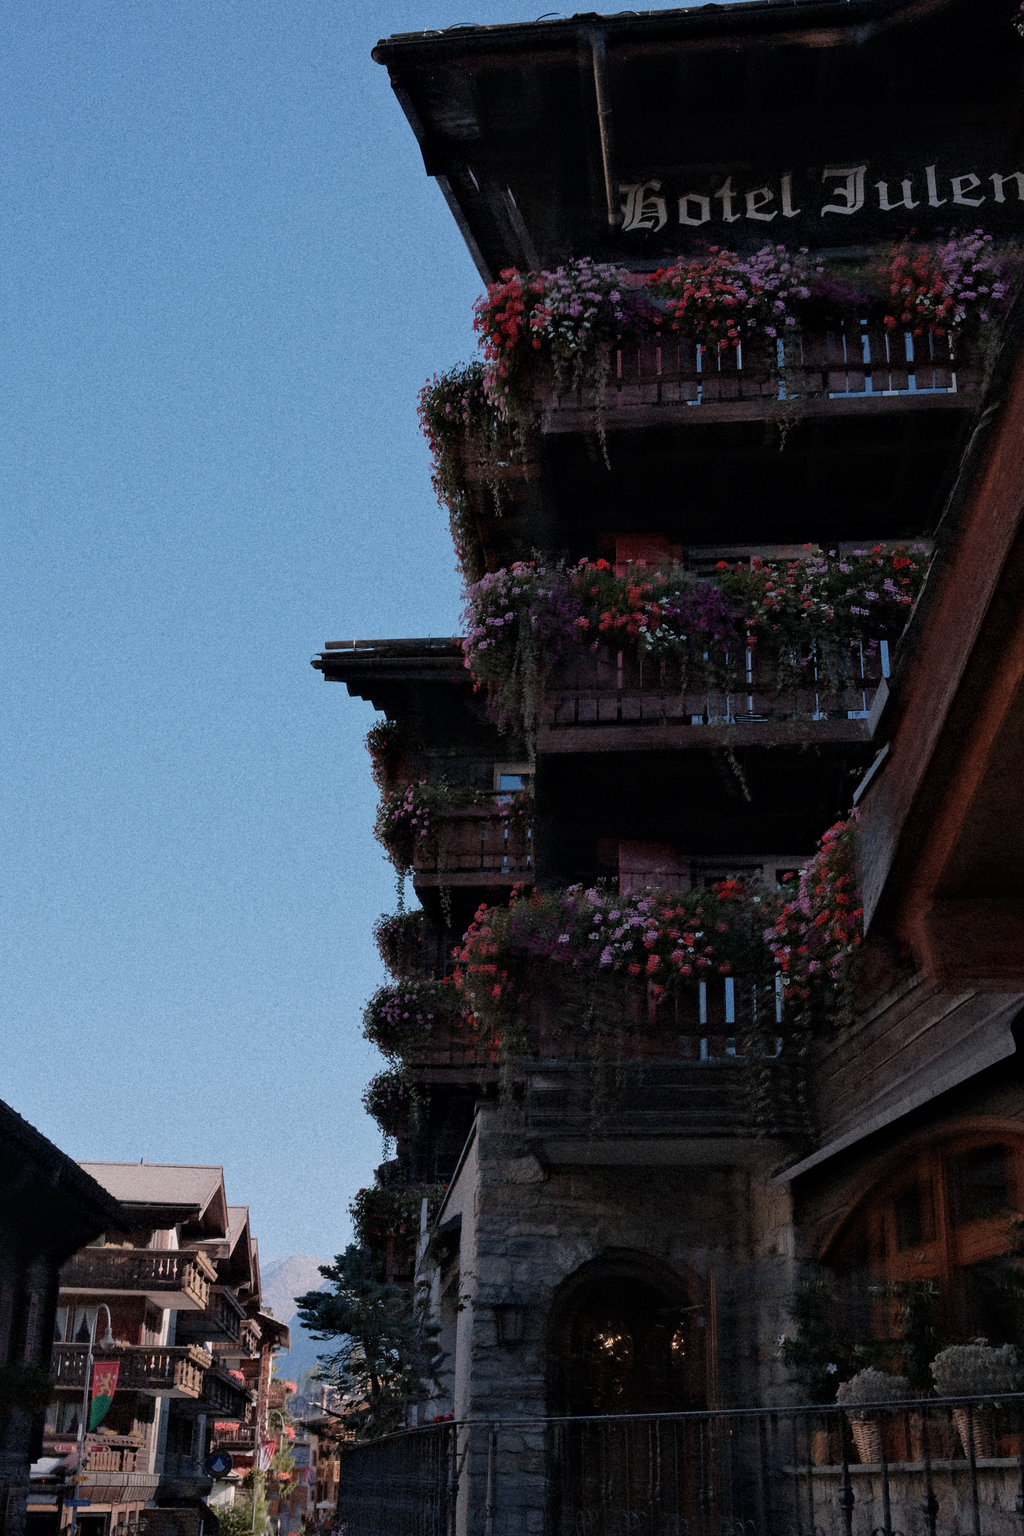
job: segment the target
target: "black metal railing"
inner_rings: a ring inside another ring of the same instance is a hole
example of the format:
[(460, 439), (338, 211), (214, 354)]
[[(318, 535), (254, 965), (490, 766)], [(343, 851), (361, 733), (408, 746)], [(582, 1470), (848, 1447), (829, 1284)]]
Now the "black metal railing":
[(347, 1536), (454, 1536), (458, 1479), (459, 1437), (465, 1426), (449, 1422), (358, 1444), (342, 1452), (338, 1507), (339, 1523), (347, 1527)]
[(735, 1410), (697, 1413), (447, 1422), (353, 1446), (342, 1453), (338, 1521), (354, 1536), (497, 1536), (543, 1531), (546, 1536), (1020, 1536), (1024, 1528), (1024, 1393), (884, 1405)]

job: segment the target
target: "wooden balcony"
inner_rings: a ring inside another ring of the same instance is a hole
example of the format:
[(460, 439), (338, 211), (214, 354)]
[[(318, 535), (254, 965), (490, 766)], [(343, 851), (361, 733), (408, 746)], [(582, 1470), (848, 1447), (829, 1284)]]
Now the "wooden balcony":
[(856, 1021), (842, 1033), (816, 1041), (808, 1056), (811, 1109), (817, 1132), (818, 1149), (788, 1171), (791, 1178), (838, 1152), (998, 1063), (1007, 1062), (1017, 1051), (1015, 1027), (1024, 999), (1022, 992), (945, 987), (920, 973), (904, 977), (883, 994), (872, 998), (867, 985), (861, 987), (866, 996)]
[(121, 1437), (100, 1438), (87, 1436), (86, 1445), (87, 1455), (86, 1468), (90, 1473), (105, 1472), (134, 1472), (142, 1449), (138, 1443), (126, 1444)]
[[(203, 1391), (203, 1375), (211, 1363), (211, 1356), (194, 1345), (180, 1346), (119, 1346), (107, 1356), (96, 1352), (95, 1359), (114, 1358), (120, 1363), (117, 1391), (136, 1391), (147, 1395), (197, 1399)], [(56, 1387), (82, 1391), (84, 1383), (87, 1348), (86, 1344), (58, 1343), (53, 1346), (51, 1375)]]
[(212, 1414), (221, 1419), (244, 1419), (251, 1404), (255, 1399), (255, 1390), (232, 1374), (228, 1367), (216, 1362), (202, 1373), (201, 1391), (198, 1397), (182, 1404), (178, 1412)]
[[(639, 978), (626, 989), (597, 975), (588, 989), (588, 998), (597, 1004), (600, 1021), (579, 1029), (580, 998), (569, 994), (559, 995), (559, 978), (543, 978), (538, 971), (536, 991), (523, 1022), (525, 1060), (590, 1063), (597, 1055), (632, 1062), (732, 1062), (742, 1053), (746, 1039), (756, 1038), (762, 1051), (774, 1056), (783, 1007), (781, 978), (769, 977), (756, 990), (744, 982), (715, 974), (671, 998), (657, 998), (646, 980)], [(454, 1017), (436, 1019), (428, 1041), (410, 1046), (402, 1054), (403, 1064), (415, 1073), (447, 1068), (477, 1068), (477, 1074), (496, 1075), (499, 1065), (500, 1049), (469, 1024)], [(606, 993), (607, 1005), (601, 1008), (601, 994)]]
[(413, 883), (415, 888), (449, 886), (494, 888), (533, 883), (533, 852), (532, 829), (517, 812), (511, 797), (496, 795), (491, 803), (452, 807), (431, 812), (432, 835), (422, 849), (415, 843), (413, 849)]
[(249, 1318), (243, 1318), (240, 1322), (236, 1338), (232, 1340), (212, 1338), (208, 1341), (215, 1356), (240, 1357), (253, 1358), (260, 1354), (262, 1338), (258, 1323)]
[(90, 1455), (88, 1466), (81, 1482), (77, 1484), (78, 1497), (89, 1501), (92, 1505), (115, 1504), (134, 1504), (144, 1506), (153, 1499), (161, 1481), (159, 1475), (131, 1470), (126, 1471), (95, 1469)]
[(79, 1250), (60, 1270), (60, 1290), (82, 1295), (145, 1294), (157, 1308), (204, 1311), (209, 1304), (211, 1284), (217, 1273), (206, 1255), (197, 1250), (162, 1250), (91, 1247)]
[(738, 657), (726, 688), (698, 690), (673, 658), (640, 658), (632, 651), (567, 645), (555, 665), (541, 705), (537, 752), (648, 749), (652, 747), (696, 748), (867, 741), (866, 722), (884, 673), (888, 672), (888, 647), (882, 644), (873, 655), (859, 643), (849, 647), (842, 688), (819, 687), (813, 660), (806, 667), (806, 687), (781, 690), (754, 648)]
[(242, 1305), (238, 1302), (231, 1291), (219, 1286), (213, 1286), (210, 1291), (207, 1306), (200, 1312), (185, 1313), (178, 1318), (176, 1328), (177, 1342), (206, 1344), (217, 1343), (237, 1344), (243, 1324), (247, 1321)]
[(221, 1429), (215, 1428), (211, 1443), (216, 1448), (243, 1453), (252, 1452), (256, 1446), (258, 1435), (258, 1427), (254, 1424), (241, 1423)]
[(831, 321), (823, 319), (806, 326), (801, 340), (789, 341), (783, 367), (774, 369), (742, 347), (719, 353), (666, 330), (609, 351), (604, 392), (594, 386), (572, 389), (548, 376), (538, 381), (535, 395), (543, 433), (558, 433), (635, 428), (703, 421), (741, 421), (776, 415), (794, 416), (974, 408), (983, 373), (971, 350), (964, 345), (954, 357), (947, 338), (889, 330), (879, 321), (850, 317)]

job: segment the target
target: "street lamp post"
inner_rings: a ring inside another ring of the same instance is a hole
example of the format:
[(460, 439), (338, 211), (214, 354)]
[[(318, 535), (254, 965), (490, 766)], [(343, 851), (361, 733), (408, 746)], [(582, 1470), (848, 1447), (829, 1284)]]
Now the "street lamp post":
[[(282, 1410), (274, 1409), (270, 1408), (267, 1413), (269, 1430), (269, 1420), (272, 1415), (277, 1414), (281, 1421), (281, 1439), (282, 1445), (284, 1440), (285, 1416)], [(253, 1498), (252, 1533), (255, 1533), (256, 1505), (256, 1492), (255, 1475), (254, 1475)], [(280, 1521), (278, 1521), (278, 1532), (280, 1532)]]
[[(98, 1347), (105, 1352), (114, 1348), (116, 1343), (112, 1334), (110, 1309), (106, 1304), (101, 1302), (97, 1307), (90, 1324), (84, 1376), (82, 1405), (80, 1409), (77, 1436), (76, 1479), (80, 1477), (83, 1469), (84, 1441), (89, 1412), (89, 1395), (94, 1361), (93, 1350), (96, 1345), (95, 1333), (100, 1308), (106, 1313), (106, 1328)], [(81, 1485), (76, 1481), (75, 1498), (72, 1504), (72, 1517), (70, 1527), (70, 1536), (77, 1536), (79, 1494)]]

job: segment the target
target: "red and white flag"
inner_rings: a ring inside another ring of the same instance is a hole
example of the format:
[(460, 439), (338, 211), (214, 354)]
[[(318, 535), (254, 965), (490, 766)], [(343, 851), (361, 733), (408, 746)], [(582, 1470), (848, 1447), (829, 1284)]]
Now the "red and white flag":
[(256, 1460), (257, 1468), (260, 1472), (267, 1472), (271, 1465), (277, 1446), (277, 1439), (260, 1441)]

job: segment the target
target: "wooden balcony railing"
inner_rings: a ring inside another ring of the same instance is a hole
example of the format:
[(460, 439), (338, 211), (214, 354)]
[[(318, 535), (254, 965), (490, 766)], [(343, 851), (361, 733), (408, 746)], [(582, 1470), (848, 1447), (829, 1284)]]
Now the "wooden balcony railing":
[[(625, 987), (598, 974), (589, 981), (575, 977), (564, 988), (558, 975), (545, 980), (538, 972), (536, 990), (521, 1021), (525, 1060), (587, 1061), (599, 1056), (632, 1061), (725, 1061), (742, 1055), (747, 1041), (755, 1040), (758, 1052), (772, 1057), (779, 1050), (778, 1030), (783, 1018), (782, 976), (766, 975), (758, 985), (716, 973), (673, 997), (657, 997), (647, 980), (639, 978)], [(429, 1038), (402, 1049), (402, 1058), (407, 1068), (472, 1067), (497, 1073), (501, 1054), (497, 1045), (465, 1021), (454, 1016), (435, 1019)], [(579, 1020), (586, 1012), (586, 1023), (581, 1029)]]
[(229, 1450), (236, 1449), (243, 1452), (254, 1448), (257, 1440), (258, 1428), (255, 1424), (239, 1424), (221, 1429), (215, 1429), (211, 1443), (216, 1447)]
[[(570, 728), (619, 730), (642, 727), (678, 728), (685, 745), (705, 745), (707, 727), (729, 727), (730, 737), (761, 741), (774, 732), (820, 740), (838, 736), (860, 739), (862, 727), (850, 724), (867, 718), (882, 677), (889, 674), (889, 647), (885, 641), (872, 648), (856, 641), (846, 649), (840, 687), (826, 686), (813, 657), (802, 670), (806, 686), (779, 690), (770, 667), (753, 647), (737, 658), (725, 687), (699, 689), (674, 658), (640, 658), (633, 652), (601, 647), (595, 652), (583, 646), (567, 646), (555, 665), (541, 704), (541, 737)], [(539, 750), (551, 750), (551, 744), (539, 741)]]
[(205, 1310), (209, 1302), (211, 1282), (216, 1278), (216, 1272), (206, 1255), (197, 1250), (162, 1250), (98, 1247), (80, 1249), (60, 1270), (61, 1289), (81, 1294), (144, 1293), (162, 1308)]
[(139, 1452), (137, 1448), (116, 1448), (110, 1449), (97, 1447), (88, 1451), (87, 1467), (90, 1472), (106, 1471), (127, 1472), (135, 1470)]
[(227, 1368), (216, 1364), (204, 1374), (202, 1392), (199, 1405), (203, 1410), (214, 1412), (225, 1417), (244, 1417), (253, 1398), (247, 1385), (229, 1373)]
[(240, 1357), (252, 1358), (260, 1353), (262, 1337), (258, 1324), (253, 1319), (243, 1318), (239, 1325), (235, 1340), (215, 1339), (208, 1340), (215, 1356)]
[(413, 886), (498, 886), (533, 882), (533, 853), (532, 830), (509, 797), (495, 795), (493, 803), (458, 806), (432, 811), (432, 835), (422, 846), (414, 845)]
[(217, 1342), (237, 1345), (242, 1326), (247, 1320), (242, 1306), (230, 1291), (222, 1287), (214, 1287), (210, 1291), (207, 1307), (201, 1312), (185, 1312), (178, 1318), (176, 1336), (177, 1342), (209, 1344)]
[[(120, 1362), (117, 1391), (130, 1390), (156, 1396), (169, 1396), (197, 1399), (203, 1390), (203, 1374), (211, 1365), (211, 1356), (194, 1345), (180, 1346), (119, 1346), (108, 1356), (96, 1354), (95, 1358), (112, 1358)], [(84, 1386), (87, 1344), (58, 1343), (53, 1346), (51, 1376), (56, 1386), (81, 1391)]]
[(971, 351), (962, 344), (954, 357), (948, 338), (887, 329), (881, 321), (850, 317), (807, 324), (800, 339), (787, 342), (778, 368), (770, 369), (762, 357), (740, 347), (719, 353), (666, 330), (609, 351), (607, 375), (603, 391), (592, 385), (574, 389), (548, 375), (537, 384), (536, 399), (544, 432), (580, 431), (601, 424), (607, 429), (681, 420), (738, 419), (757, 417), (779, 407), (788, 415), (817, 414), (851, 406), (859, 410), (970, 406), (981, 385), (981, 371)]

